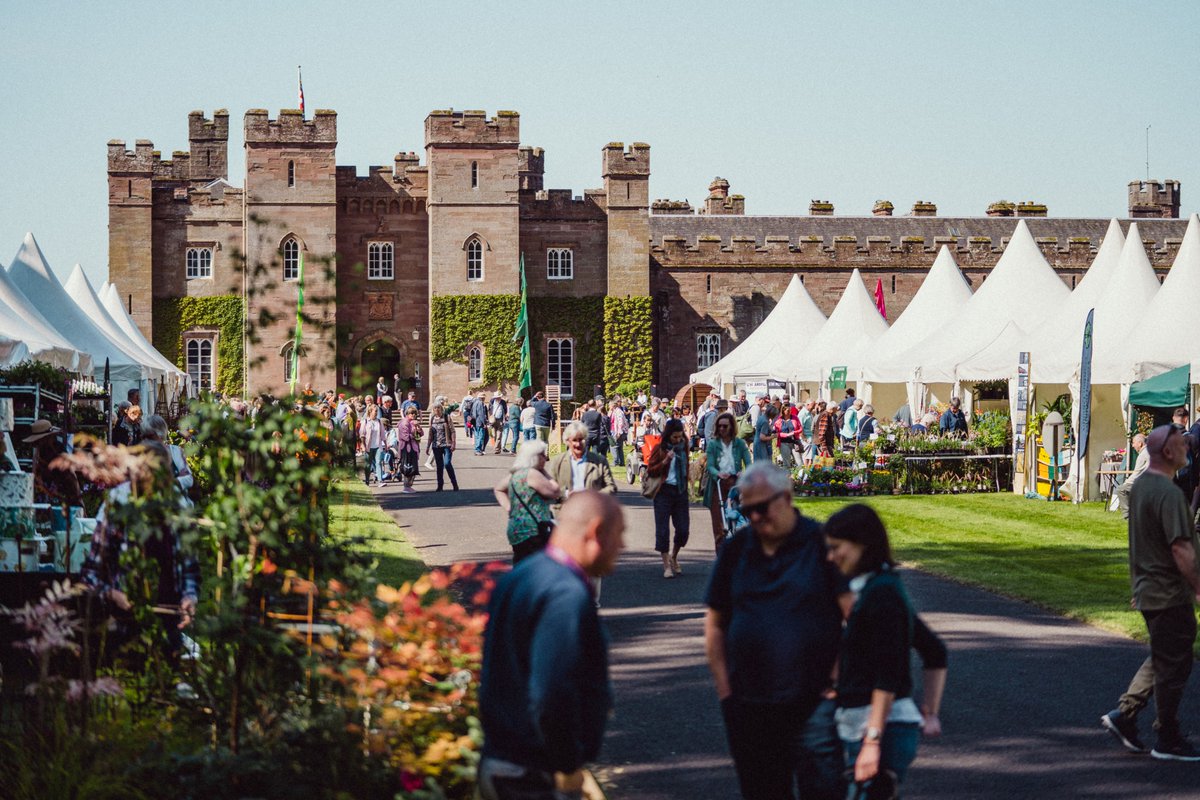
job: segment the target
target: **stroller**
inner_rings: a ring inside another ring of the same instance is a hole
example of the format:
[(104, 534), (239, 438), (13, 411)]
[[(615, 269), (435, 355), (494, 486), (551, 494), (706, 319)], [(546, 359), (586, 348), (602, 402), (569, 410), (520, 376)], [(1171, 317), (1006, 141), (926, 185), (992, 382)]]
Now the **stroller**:
[(721, 505), (725, 536), (729, 536), (742, 527), (749, 524), (749, 520), (740, 512), (740, 492), (736, 485), (730, 490), (727, 496), (722, 496), (719, 480), (714, 487)]

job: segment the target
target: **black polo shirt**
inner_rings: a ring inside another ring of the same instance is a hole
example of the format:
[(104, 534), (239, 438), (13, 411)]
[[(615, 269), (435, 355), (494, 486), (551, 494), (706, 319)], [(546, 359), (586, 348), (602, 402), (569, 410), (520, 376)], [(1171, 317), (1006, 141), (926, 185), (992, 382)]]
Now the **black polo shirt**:
[(836, 597), (849, 591), (846, 581), (826, 557), (826, 547), (819, 524), (797, 512), (795, 527), (772, 557), (765, 556), (751, 527), (746, 526), (726, 541), (713, 568), (705, 604), (726, 616), (725, 647), (732, 694), (742, 701), (756, 703), (786, 703), (813, 697), (831, 684), (831, 671), (837, 657), (843, 620)]

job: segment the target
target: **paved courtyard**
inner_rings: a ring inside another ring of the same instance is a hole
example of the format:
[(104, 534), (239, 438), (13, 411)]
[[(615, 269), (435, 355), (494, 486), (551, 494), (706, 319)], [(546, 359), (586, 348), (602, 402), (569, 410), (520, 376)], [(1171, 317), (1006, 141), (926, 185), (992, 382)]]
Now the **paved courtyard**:
[[(1098, 726), (1099, 716), (1110, 708), (1148, 651), (1144, 645), (1054, 616), (1029, 605), (914, 571), (905, 571), (906, 582), (915, 605), (951, 648), (950, 673), (942, 714), (944, 737), (924, 742), (906, 787), (906, 798), (1200, 798), (1200, 764), (1167, 763), (1125, 753)], [(659, 556), (654, 552), (651, 504), (624, 484), (619, 493), (627, 514), (626, 550), (614, 575), (604, 580), (602, 616), (611, 635), (611, 659), (616, 708), (595, 773), (613, 800), (721, 799), (737, 797), (736, 782), (703, 652), (703, 595), (713, 554), (707, 510), (692, 507), (692, 541), (680, 556), (684, 574), (673, 580), (662, 579)], [(462, 492), (435, 493), (432, 471), (423, 472), (411, 496), (390, 485), (376, 490), (382, 506), (393, 514), (428, 565), (509, 558), (503, 516), (490, 491), (511, 463), (511, 456), (475, 456), (468, 449), (454, 454)], [(1193, 685), (1184, 699), (1183, 720), (1200, 732), (1200, 689)], [(1152, 744), (1151, 713), (1142, 716), (1143, 736)]]

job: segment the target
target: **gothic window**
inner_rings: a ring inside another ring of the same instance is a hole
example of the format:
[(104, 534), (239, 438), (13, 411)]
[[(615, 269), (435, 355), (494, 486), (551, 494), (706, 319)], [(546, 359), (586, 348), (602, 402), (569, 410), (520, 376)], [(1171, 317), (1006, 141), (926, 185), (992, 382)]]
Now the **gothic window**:
[(212, 265), (213, 249), (209, 247), (191, 247), (186, 250), (186, 279), (212, 278)]
[(283, 378), (284, 382), (290, 384), (293, 380), (294, 358), (295, 345), (293, 341), (284, 345), (280, 352), (283, 363)]
[(711, 366), (721, 359), (721, 346), (720, 333), (703, 333), (697, 335), (697, 369), (703, 369)]
[(467, 279), (470, 281), (482, 281), (484, 265), (482, 244), (478, 238), (472, 237), (468, 243), (466, 248), (467, 270)]
[(394, 278), (394, 245), (389, 242), (371, 242), (368, 246), (368, 280), (389, 280)]
[(478, 171), (478, 161), (471, 161), (471, 170), (470, 174), (471, 186), (472, 189), (477, 189), (479, 185), (478, 178), (479, 178)]
[(550, 248), (547, 252), (547, 278), (553, 280), (573, 279), (573, 251), (568, 248)]
[(187, 340), (186, 347), (186, 368), (190, 383), (195, 391), (211, 391), (214, 385), (213, 360), (213, 338), (192, 338)]
[(557, 384), (560, 388), (560, 393), (563, 398), (573, 398), (573, 377), (574, 371), (573, 340), (568, 338), (553, 338), (546, 341), (547, 362), (547, 383), (552, 385)]
[(296, 186), (295, 168), (295, 162), (290, 160), (288, 161), (287, 184), (290, 189)]
[(300, 270), (300, 250), (298, 242), (295, 238), (290, 237), (284, 241), (281, 249), (283, 257), (283, 278), (285, 281), (296, 280), (299, 278)]
[(477, 346), (472, 346), (468, 352), (468, 383), (475, 384), (482, 382), (483, 370), (483, 356), (481, 348)]

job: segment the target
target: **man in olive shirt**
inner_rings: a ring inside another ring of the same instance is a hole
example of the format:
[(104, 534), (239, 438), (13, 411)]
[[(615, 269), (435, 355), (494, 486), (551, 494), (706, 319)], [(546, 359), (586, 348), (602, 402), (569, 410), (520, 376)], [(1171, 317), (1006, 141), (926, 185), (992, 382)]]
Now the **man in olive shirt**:
[(1145, 617), (1150, 639), (1150, 658), (1139, 668), (1117, 709), (1101, 718), (1101, 724), (1132, 752), (1146, 752), (1138, 736), (1136, 715), (1146, 704), (1152, 689), (1156, 701), (1158, 738), (1151, 755), (1162, 760), (1200, 761), (1200, 753), (1185, 737), (1179, 728), (1178, 709), (1193, 665), (1193, 646), (1197, 630), (1193, 603), (1200, 598), (1200, 574), (1197, 570), (1197, 552), (1200, 546), (1187, 501), (1172, 479), (1176, 471), (1186, 463), (1188, 443), (1180, 429), (1170, 425), (1157, 428), (1146, 439), (1151, 464), (1130, 492), (1129, 556), (1134, 605)]

